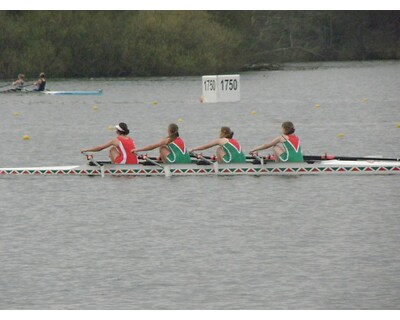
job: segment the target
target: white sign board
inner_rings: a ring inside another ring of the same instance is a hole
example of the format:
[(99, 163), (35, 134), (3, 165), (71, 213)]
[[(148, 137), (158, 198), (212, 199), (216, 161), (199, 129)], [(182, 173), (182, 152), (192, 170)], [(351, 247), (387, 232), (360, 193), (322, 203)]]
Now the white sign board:
[(240, 75), (218, 75), (217, 77), (218, 89), (217, 88), (218, 94), (218, 102), (233, 102), (240, 101)]
[(203, 94), (201, 100), (202, 102), (206, 103), (227, 102), (231, 102), (240, 101), (240, 75), (210, 75), (202, 77), (202, 89)]
[(218, 102), (217, 89), (217, 78), (216, 74), (211, 76), (203, 76), (202, 79), (203, 94), (202, 95), (202, 102), (209, 103), (214, 103)]

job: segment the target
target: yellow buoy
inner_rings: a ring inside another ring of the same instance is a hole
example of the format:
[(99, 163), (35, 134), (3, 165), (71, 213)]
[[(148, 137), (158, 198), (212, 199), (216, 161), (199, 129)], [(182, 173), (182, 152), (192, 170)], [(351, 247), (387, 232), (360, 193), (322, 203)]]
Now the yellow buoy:
[(315, 104), (315, 108), (320, 108), (320, 104), (316, 103), (318, 104)]
[(110, 125), (109, 124), (108, 129), (109, 131), (113, 131), (114, 130), (114, 126)]
[(98, 111), (98, 107), (97, 106), (93, 106), (92, 108), (94, 111)]
[(362, 102), (367, 103), (369, 99), (368, 98), (364, 98), (363, 97)]
[(342, 133), (338, 133), (337, 136), (339, 138), (343, 138), (344, 136), (344, 134)]
[(178, 118), (177, 122), (178, 121), (179, 122), (183, 122), (183, 119), (182, 118)]
[(153, 101), (152, 104), (153, 105), (158, 105), (158, 102), (157, 101)]
[(30, 140), (30, 139), (29, 135), (25, 135), (21, 138), (24, 140)]
[(252, 115), (256, 115), (258, 113), (255, 111), (251, 111), (250, 114)]
[(397, 124), (397, 128), (400, 128), (400, 122), (398, 123)]
[(13, 116), (17, 117), (21, 115), (20, 114), (19, 112), (13, 112)]

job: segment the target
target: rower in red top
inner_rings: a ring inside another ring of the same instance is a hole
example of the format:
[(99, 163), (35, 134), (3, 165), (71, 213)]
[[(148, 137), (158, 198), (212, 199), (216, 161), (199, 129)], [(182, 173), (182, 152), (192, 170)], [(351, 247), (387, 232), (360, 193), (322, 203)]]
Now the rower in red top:
[(102, 145), (88, 149), (81, 150), (81, 152), (97, 152), (107, 148), (111, 147), (109, 153), (109, 157), (112, 163), (117, 164), (138, 164), (138, 160), (137, 155), (131, 153), (130, 150), (135, 149), (135, 145), (134, 140), (130, 137), (128, 137), (129, 131), (127, 124), (122, 122), (115, 126), (117, 137), (114, 139)]

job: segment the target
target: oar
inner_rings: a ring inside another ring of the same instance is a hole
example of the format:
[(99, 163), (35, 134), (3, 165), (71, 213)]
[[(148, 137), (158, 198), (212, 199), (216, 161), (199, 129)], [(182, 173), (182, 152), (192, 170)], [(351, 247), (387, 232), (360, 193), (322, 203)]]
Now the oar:
[(264, 158), (259, 157), (257, 153), (253, 152), (255, 153), (250, 153), (251, 156), (250, 157), (246, 156), (246, 160), (250, 158), (251, 159), (255, 159), (260, 162), (260, 164), (264, 165), (262, 164), (264, 164)]
[(171, 173), (169, 167), (161, 164), (155, 161), (151, 158), (146, 155), (138, 155), (138, 158), (141, 159), (145, 160), (153, 164), (154, 165), (158, 166), (162, 168), (163, 168), (164, 172), (166, 176), (167, 177), (171, 176)]
[[(16, 88), (12, 88), (0, 91), (0, 92), (4, 92), (19, 91), (20, 89), (32, 86), (34, 86), (34, 84), (30, 84), (28, 85), (24, 85), (20, 87)], [(11, 85), (8, 85), (4, 86), (0, 87), (0, 88), (8, 86), (13, 86)]]
[(211, 164), (212, 166), (213, 162), (210, 159), (212, 158), (205, 156), (201, 155), (203, 154), (190, 153), (191, 158), (192, 157), (196, 157), (194, 158), (200, 159), (207, 163), (207, 164)]
[[(7, 92), (15, 90), (16, 89), (10, 88), (6, 88), (8, 89), (2, 90), (0, 92)], [(2, 86), (1, 88), (12, 86), (13, 85), (5, 85), (7, 86)]]
[(165, 167), (163, 166), (159, 163), (155, 161), (155, 158), (147, 156), (148, 155), (138, 155), (138, 159), (144, 160), (147, 161), (152, 164), (163, 168)]
[(81, 152), (85, 157), (86, 155), (86, 159), (90, 162), (97, 166), (101, 167), (104, 162), (105, 161), (101, 161), (99, 162), (95, 160), (94, 159), (93, 153), (87, 152)]
[[(146, 159), (154, 160), (155, 161), (159, 161), (159, 158), (155, 157), (152, 157), (146, 156)], [(142, 158), (143, 156), (142, 155), (138, 155), (139, 160), (140, 159), (144, 159)]]
[[(215, 157), (206, 156), (201, 154), (199, 154), (191, 153), (190, 155), (191, 157), (195, 157), (197, 159), (201, 158), (200, 159), (205, 161), (205, 162), (213, 164), (213, 163), (216, 163), (211, 161), (214, 161), (215, 161)], [(256, 159), (252, 156), (246, 156), (246, 160), (251, 160), (248, 162), (250, 162)], [(267, 159), (264, 160), (274, 160), (269, 158)], [(209, 160), (211, 160), (210, 161), (206, 161)]]
[(94, 160), (94, 157), (92, 153), (86, 152), (81, 152), (82, 154), (86, 156), (86, 158), (89, 162), (89, 164), (91, 163), (100, 169), (101, 177), (104, 177), (105, 175), (104, 165), (103, 164), (98, 162)]
[(208, 165), (212, 165), (213, 167), (214, 173), (218, 175), (219, 173), (219, 165), (218, 161), (214, 161), (214, 162), (210, 160), (210, 157), (204, 156), (202, 154), (198, 154), (191, 152), (193, 153), (189, 153), (191, 157), (196, 157), (194, 158), (200, 159), (206, 163)]
[(23, 85), (22, 88), (31, 87), (31, 86), (35, 86), (35, 84), (29, 84), (27, 85)]

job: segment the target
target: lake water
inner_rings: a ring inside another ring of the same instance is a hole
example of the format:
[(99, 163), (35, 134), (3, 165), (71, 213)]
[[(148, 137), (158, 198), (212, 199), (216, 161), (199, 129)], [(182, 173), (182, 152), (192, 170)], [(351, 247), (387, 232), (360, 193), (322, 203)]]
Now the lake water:
[[(0, 178), (0, 309), (398, 309), (400, 298), (400, 176), (204, 177), (125, 177), (5, 176)], [(168, 123), (180, 121), (180, 132), (189, 147), (215, 139), (222, 125), (230, 126), (246, 151), (279, 135), (281, 122), (290, 120), (294, 122), (306, 154), (323, 154), (399, 157), (400, 135), (400, 62), (388, 61), (289, 65), (285, 71), (241, 73), (241, 101), (236, 103), (200, 104), (201, 77), (130, 79), (60, 80), (47, 79), (50, 90), (104, 90), (103, 96), (76, 96), (0, 95), (0, 125), (1, 167), (81, 164), (85, 161), (79, 150), (107, 142), (115, 136), (107, 127), (122, 121), (127, 122), (138, 147), (155, 142), (165, 136)], [(106, 152), (101, 152), (96, 159), (106, 159)], [(23, 141), (22, 135), (29, 135), (31, 140)]]

